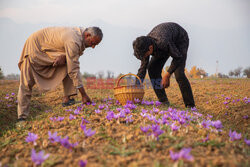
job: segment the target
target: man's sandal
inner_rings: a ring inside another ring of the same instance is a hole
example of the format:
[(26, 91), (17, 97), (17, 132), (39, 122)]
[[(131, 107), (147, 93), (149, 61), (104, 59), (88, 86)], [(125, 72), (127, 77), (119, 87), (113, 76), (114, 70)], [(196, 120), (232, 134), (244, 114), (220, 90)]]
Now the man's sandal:
[(69, 99), (69, 101), (65, 103), (62, 103), (63, 108), (64, 107), (74, 105), (76, 103), (74, 99)]

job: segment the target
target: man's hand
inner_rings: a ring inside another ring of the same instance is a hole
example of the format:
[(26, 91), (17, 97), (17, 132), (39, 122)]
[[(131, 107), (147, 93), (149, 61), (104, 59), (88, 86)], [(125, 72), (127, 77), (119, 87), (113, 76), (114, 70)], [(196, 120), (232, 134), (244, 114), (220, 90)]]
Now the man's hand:
[(164, 88), (168, 88), (170, 85), (170, 78), (171, 74), (167, 72), (163, 77), (162, 81), (161, 82), (162, 87)]
[(91, 99), (87, 96), (89, 95), (86, 95), (82, 97), (82, 103), (85, 104), (88, 102), (91, 102)]
[(55, 67), (56, 66), (60, 66), (66, 64), (66, 56), (64, 55), (60, 55), (59, 57), (58, 55), (54, 61), (53, 66)]

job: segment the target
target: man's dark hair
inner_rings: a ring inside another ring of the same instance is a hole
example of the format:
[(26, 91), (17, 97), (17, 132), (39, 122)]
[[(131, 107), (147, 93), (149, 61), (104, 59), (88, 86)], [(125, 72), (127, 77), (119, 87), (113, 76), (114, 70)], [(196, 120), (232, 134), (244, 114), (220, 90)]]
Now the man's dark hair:
[(137, 59), (142, 60), (145, 54), (149, 49), (149, 46), (154, 44), (153, 43), (153, 42), (151, 38), (146, 36), (139, 36), (141, 37), (137, 37), (136, 40), (133, 41), (133, 44), (134, 54)]

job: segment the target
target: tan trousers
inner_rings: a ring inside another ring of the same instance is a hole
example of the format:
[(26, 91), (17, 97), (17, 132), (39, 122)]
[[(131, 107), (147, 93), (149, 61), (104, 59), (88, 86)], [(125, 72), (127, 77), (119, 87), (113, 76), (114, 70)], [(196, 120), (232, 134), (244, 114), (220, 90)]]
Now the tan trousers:
[[(19, 118), (23, 118), (25, 119), (28, 117), (29, 113), (29, 109), (32, 92), (32, 88), (35, 84), (34, 74), (33, 76), (34, 71), (30, 62), (28, 58), (25, 58), (25, 60), (22, 64), (21, 69), (20, 82), (19, 89), (17, 97), (18, 103), (17, 111), (18, 115), (18, 120)], [(72, 96), (77, 94), (76, 88), (73, 85), (73, 81), (68, 77), (70, 76), (66, 75), (62, 82), (63, 82), (64, 95), (67, 96)], [(62, 81), (57, 81), (60, 82)]]

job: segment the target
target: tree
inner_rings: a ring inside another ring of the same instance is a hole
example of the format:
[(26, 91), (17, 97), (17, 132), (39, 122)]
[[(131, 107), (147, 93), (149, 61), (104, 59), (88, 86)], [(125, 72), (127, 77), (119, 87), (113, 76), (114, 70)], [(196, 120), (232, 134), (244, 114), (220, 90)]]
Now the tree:
[(20, 79), (20, 75), (19, 74), (15, 74), (11, 73), (13, 74), (9, 74), (6, 76), (5, 77), (6, 80), (19, 80)]
[(246, 75), (248, 79), (249, 77), (250, 79), (250, 67), (247, 67), (245, 70), (244, 68), (243, 75)]
[(114, 72), (108, 70), (107, 73), (107, 78), (110, 79), (110, 78), (114, 78)]
[(218, 73), (218, 78), (229, 78), (227, 75), (220, 73)]
[(94, 77), (92, 78), (97, 77), (95, 75), (87, 72), (83, 72), (85, 73), (81, 76), (84, 78), (87, 78)]
[(103, 79), (104, 77), (104, 72), (103, 71), (99, 71), (97, 74), (97, 75), (99, 79)]
[(236, 77), (240, 77), (242, 71), (242, 67), (239, 67), (234, 70), (234, 74)]
[(231, 71), (233, 70), (229, 71), (229, 76), (231, 76), (231, 77), (235, 75), (233, 71)]
[(4, 76), (1, 66), (0, 68), (0, 79), (3, 79), (4, 77)]

